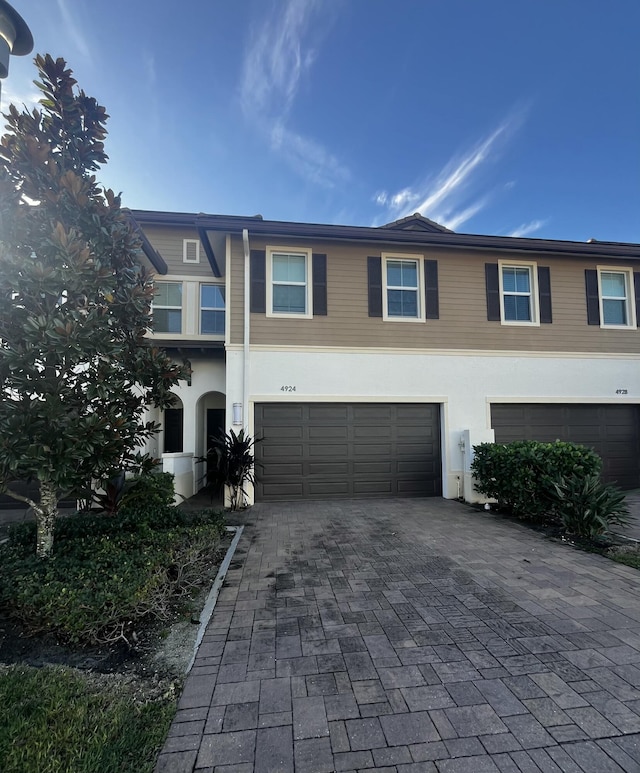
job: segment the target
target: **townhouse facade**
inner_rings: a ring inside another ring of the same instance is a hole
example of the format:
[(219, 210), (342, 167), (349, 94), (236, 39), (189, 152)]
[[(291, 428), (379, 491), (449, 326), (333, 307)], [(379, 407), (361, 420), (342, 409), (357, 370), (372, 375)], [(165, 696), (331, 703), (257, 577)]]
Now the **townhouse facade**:
[(155, 273), (154, 340), (191, 365), (192, 377), (176, 389), (176, 406), (155, 417), (164, 428), (149, 448), (175, 476), (179, 492), (187, 496), (199, 489), (204, 471), (196, 459), (205, 455), (209, 436), (224, 428), (242, 429), (260, 440), (256, 447), (256, 485), (250, 500), (388, 496), (441, 496), (476, 501), (470, 471), (473, 445), (486, 441), (506, 442), (514, 439), (571, 440), (593, 446), (604, 460), (604, 478), (628, 489), (640, 487), (640, 246), (607, 242), (577, 242), (456, 234), (417, 214), (378, 228), (271, 221), (262, 218), (145, 211), (131, 212), (142, 233), (145, 258)]

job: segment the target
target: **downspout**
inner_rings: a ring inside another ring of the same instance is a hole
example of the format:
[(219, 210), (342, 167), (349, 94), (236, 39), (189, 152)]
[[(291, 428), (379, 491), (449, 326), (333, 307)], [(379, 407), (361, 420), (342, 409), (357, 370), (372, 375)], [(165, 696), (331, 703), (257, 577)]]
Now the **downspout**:
[(248, 411), (249, 389), (249, 368), (250, 346), (250, 254), (248, 229), (244, 228), (242, 232), (243, 243), (244, 247), (244, 324), (243, 347), (243, 426), (245, 431), (245, 435), (248, 434)]

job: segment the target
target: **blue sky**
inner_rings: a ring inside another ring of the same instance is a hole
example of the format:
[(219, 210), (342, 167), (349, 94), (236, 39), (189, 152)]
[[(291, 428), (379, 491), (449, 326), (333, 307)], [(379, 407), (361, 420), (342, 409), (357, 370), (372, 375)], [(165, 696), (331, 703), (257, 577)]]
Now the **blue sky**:
[[(183, 0), (179, 4), (158, 0), (10, 0), (32, 28), (36, 51), (66, 58), (82, 88), (107, 108), (109, 164), (99, 174), (101, 182), (123, 193), (123, 204), (133, 208), (249, 215), (259, 213), (269, 219), (368, 225), (379, 225), (417, 211), (459, 232), (580, 240), (640, 241), (640, 2), (636, 0), (380, 0)], [(3, 82), (2, 105), (34, 98), (32, 56), (11, 59), (9, 79)]]

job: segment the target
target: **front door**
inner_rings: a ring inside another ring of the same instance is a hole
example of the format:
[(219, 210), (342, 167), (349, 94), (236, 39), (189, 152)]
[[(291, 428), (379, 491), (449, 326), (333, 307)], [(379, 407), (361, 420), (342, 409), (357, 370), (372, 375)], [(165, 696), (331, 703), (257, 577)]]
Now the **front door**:
[(225, 409), (207, 409), (206, 414), (206, 425), (205, 454), (210, 446), (212, 437), (217, 437), (225, 431)]

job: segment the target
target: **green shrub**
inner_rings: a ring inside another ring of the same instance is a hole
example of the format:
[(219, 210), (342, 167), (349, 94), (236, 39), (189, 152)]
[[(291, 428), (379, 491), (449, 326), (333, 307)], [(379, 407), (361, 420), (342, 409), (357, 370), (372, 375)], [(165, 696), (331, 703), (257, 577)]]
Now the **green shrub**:
[(127, 478), (124, 472), (120, 471), (113, 474), (96, 484), (96, 490), (91, 491), (88, 497), (80, 498), (83, 503), (81, 510), (85, 512), (92, 511), (97, 511), (110, 516), (117, 514), (123, 508), (135, 509), (142, 507), (153, 507), (173, 504), (175, 499), (174, 476), (170, 473), (153, 472), (149, 471)]
[(518, 441), (508, 444), (483, 443), (474, 447), (474, 458), (471, 469), (476, 481), (476, 489), (482, 494), (495, 500), (518, 517), (527, 517), (539, 522), (554, 516), (550, 498), (554, 490), (554, 483), (562, 479), (574, 478), (581, 481), (590, 476), (598, 476), (602, 466), (601, 458), (592, 450), (582, 445), (564, 442), (544, 443), (536, 441)]
[(58, 521), (56, 536), (56, 554), (46, 561), (36, 558), (32, 550), (34, 524), (23, 524), (11, 530), (9, 542), (0, 547), (0, 605), (31, 633), (54, 632), (63, 640), (79, 644), (93, 644), (128, 639), (144, 619), (167, 620), (175, 605), (202, 581), (203, 569), (209, 564), (224, 530), (224, 521), (221, 513), (213, 511), (189, 512), (176, 507), (149, 507), (139, 513), (123, 512), (111, 518), (97, 515), (78, 514)]
[(564, 478), (554, 484), (551, 499), (554, 509), (566, 531), (571, 534), (590, 539), (601, 535), (613, 526), (627, 526), (630, 521), (630, 513), (625, 501), (625, 494), (615, 486), (604, 484), (596, 474), (584, 477), (576, 477)]
[(144, 507), (173, 505), (175, 497), (174, 476), (170, 473), (164, 472), (162, 473), (150, 473), (139, 475), (127, 480), (126, 487), (122, 502), (122, 508), (132, 509)]

